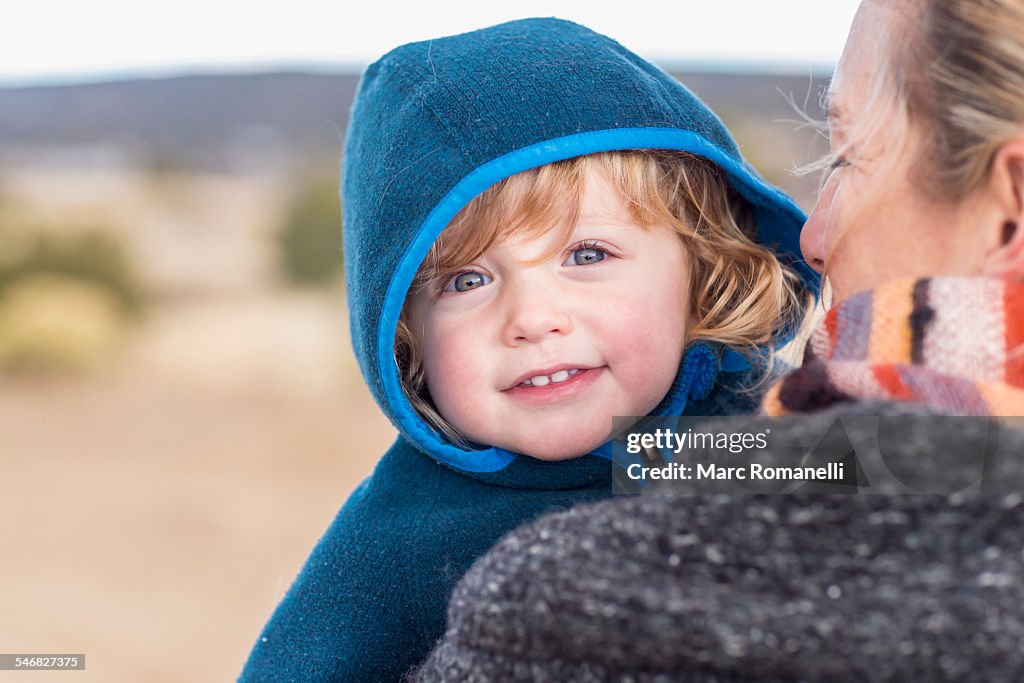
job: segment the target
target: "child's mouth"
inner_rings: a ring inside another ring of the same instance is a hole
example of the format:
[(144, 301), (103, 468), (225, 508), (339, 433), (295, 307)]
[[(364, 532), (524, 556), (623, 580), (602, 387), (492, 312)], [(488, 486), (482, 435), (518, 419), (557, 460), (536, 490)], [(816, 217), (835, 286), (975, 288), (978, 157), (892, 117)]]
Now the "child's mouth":
[(566, 368), (547, 374), (540, 374), (532, 376), (505, 390), (506, 394), (532, 404), (549, 403), (563, 400), (574, 397), (583, 392), (602, 375), (606, 365), (594, 368)]
[(519, 387), (526, 387), (533, 386), (538, 387), (564, 382), (581, 371), (578, 367), (566, 370), (560, 370), (550, 375), (539, 375), (526, 380), (517, 385)]

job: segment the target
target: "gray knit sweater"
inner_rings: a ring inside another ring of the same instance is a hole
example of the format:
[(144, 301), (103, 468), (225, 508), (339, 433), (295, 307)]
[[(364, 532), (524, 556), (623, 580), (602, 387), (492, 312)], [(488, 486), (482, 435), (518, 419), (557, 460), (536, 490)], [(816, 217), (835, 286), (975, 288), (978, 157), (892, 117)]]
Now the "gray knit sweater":
[[(779, 682), (906, 681), (1007, 682), (1024, 680), (1024, 491), (1020, 483), (1024, 462), (1002, 456), (987, 464), (986, 493), (891, 495), (659, 495), (623, 496), (544, 517), (509, 534), (471, 568), (456, 588), (449, 607), (447, 633), (410, 681), (588, 681)], [(905, 434), (897, 458), (928, 458), (935, 485), (964, 480), (955, 455), (977, 453), (997, 438), (1000, 453), (1024, 454), (1024, 431), (955, 419)], [(790, 429), (819, 431), (836, 414), (900, 414), (912, 409), (891, 404), (866, 404), (792, 421)]]

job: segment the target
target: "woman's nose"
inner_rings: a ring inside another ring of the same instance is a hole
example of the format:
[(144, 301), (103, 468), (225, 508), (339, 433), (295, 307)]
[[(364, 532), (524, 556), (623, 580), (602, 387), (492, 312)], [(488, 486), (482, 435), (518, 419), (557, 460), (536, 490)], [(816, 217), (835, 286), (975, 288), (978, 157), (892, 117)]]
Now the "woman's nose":
[(507, 345), (516, 346), (527, 343), (537, 343), (551, 336), (566, 335), (573, 331), (573, 321), (564, 297), (551, 285), (539, 286), (543, 283), (519, 280), (514, 283), (509, 283), (504, 294), (506, 309), (503, 338)]
[(800, 248), (806, 262), (818, 273), (823, 273), (826, 259), (825, 246), (825, 237), (828, 220), (827, 211), (823, 209), (823, 197), (820, 197), (809, 215), (801, 231), (800, 238)]

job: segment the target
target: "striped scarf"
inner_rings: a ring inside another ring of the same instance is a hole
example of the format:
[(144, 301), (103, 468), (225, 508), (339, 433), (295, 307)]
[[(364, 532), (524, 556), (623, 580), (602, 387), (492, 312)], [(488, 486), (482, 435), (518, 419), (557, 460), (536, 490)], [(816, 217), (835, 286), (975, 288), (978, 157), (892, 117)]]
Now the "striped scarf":
[(856, 295), (832, 308), (811, 336), (802, 366), (772, 387), (763, 399), (761, 411), (769, 416), (814, 412), (842, 402), (879, 400), (921, 403), (942, 414), (982, 416), (1024, 416), (1024, 283), (985, 278), (945, 277), (929, 279), (899, 281)]

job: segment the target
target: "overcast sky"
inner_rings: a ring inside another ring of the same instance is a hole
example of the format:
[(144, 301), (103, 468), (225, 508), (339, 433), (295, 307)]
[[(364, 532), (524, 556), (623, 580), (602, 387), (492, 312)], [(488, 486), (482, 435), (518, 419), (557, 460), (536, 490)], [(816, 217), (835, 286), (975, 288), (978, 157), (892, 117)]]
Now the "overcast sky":
[(827, 69), (837, 60), (859, 0), (589, 0), (584, 2), (521, 0), (422, 0), (418, 2), (391, 2), (376, 0), (176, 0), (172, 3), (131, 0), (23, 0), (6, 4), (0, 29), (0, 80), (8, 83), (91, 79), (97, 77), (293, 67), (362, 66), (399, 44), (478, 28), (511, 19), (532, 16), (557, 16), (576, 21), (615, 38), (636, 52), (657, 62)]

